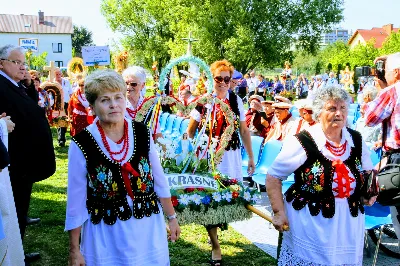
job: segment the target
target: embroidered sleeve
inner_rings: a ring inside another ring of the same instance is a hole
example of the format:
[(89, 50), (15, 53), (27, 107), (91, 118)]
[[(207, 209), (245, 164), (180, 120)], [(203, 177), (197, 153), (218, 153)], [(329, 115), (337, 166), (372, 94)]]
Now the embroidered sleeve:
[(87, 181), (86, 176), (87, 172), (86, 167), (86, 160), (82, 152), (79, 148), (75, 143), (76, 142), (71, 142), (69, 149), (68, 156), (68, 177), (67, 200), (66, 218), (65, 227), (66, 231), (74, 229), (82, 225), (88, 218), (88, 212), (86, 208), (87, 188)]
[(289, 175), (290, 175), (297, 169), (306, 161), (307, 157), (306, 153), (304, 149), (301, 145), (299, 141), (293, 136), (288, 136), (283, 143), (282, 149), (275, 160), (272, 164), (268, 170), (268, 174), (282, 180), (286, 180)]

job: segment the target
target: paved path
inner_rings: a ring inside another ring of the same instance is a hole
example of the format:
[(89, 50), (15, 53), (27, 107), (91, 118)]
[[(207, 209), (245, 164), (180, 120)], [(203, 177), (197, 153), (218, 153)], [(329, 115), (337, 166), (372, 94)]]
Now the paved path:
[[(266, 221), (260, 217), (255, 214), (250, 220), (238, 222), (229, 224), (234, 228), (255, 244), (257, 246), (271, 256), (276, 258), (277, 248), (278, 232)], [(378, 256), (377, 265), (382, 266), (400, 266), (400, 260), (393, 258), (387, 256), (380, 251)], [(271, 214), (271, 207), (267, 196), (264, 191), (262, 194), (262, 199), (260, 204), (255, 206), (256, 207), (267, 214)], [(364, 252), (364, 260), (363, 266), (372, 265), (373, 258), (368, 258), (366, 252)], [(372, 241), (369, 241), (372, 254), (375, 250), (375, 246)]]

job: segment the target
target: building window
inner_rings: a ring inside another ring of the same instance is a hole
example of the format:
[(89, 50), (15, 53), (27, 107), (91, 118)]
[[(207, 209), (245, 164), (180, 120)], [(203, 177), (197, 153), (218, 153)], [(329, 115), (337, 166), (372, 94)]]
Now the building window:
[(55, 63), (57, 66), (58, 67), (63, 67), (63, 61), (55, 61)]
[(54, 53), (62, 53), (62, 43), (54, 43), (52, 44), (53, 52)]

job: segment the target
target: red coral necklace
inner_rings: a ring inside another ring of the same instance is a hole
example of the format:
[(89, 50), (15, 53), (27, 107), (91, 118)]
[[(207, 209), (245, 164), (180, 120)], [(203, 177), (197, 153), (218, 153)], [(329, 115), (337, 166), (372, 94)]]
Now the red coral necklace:
[[(128, 153), (129, 147), (128, 142), (129, 144), (128, 124), (126, 120), (124, 122), (124, 132), (122, 138), (116, 143), (118, 144), (122, 144), (120, 143), (124, 142), (123, 146), (121, 150), (116, 152), (111, 151), (111, 149), (108, 142), (104, 131), (100, 124), (99, 119), (96, 123), (96, 125), (100, 133), (102, 140), (103, 143), (107, 151), (110, 155), (111, 159), (119, 163), (120, 163), (126, 159)], [(122, 158), (121, 159), (117, 159), (113, 156), (115, 155), (121, 155), (119, 154), (123, 154)]]
[(334, 155), (337, 156), (341, 156), (346, 152), (347, 144), (347, 139), (343, 144), (337, 147), (333, 146), (332, 144), (327, 141), (325, 145), (328, 150)]

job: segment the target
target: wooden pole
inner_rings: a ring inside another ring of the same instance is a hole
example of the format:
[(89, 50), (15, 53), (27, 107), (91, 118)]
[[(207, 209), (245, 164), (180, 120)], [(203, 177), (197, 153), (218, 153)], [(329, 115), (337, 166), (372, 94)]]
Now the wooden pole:
[[(254, 213), (258, 215), (262, 218), (266, 220), (271, 223), (272, 223), (272, 217), (269, 216), (257, 209), (251, 205), (248, 204), (244, 206), (246, 207), (246, 208)], [(288, 225), (284, 225), (283, 228), (284, 231), (288, 231), (289, 230), (289, 226)]]

